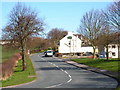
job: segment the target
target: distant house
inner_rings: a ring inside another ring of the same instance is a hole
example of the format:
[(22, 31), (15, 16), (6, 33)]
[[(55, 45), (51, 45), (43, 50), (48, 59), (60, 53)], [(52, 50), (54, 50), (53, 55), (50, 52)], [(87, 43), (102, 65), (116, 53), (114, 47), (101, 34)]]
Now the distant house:
[(60, 40), (60, 44), (58, 48), (59, 53), (66, 54), (72, 53), (79, 54), (83, 54), (84, 53), (89, 52), (93, 53), (93, 49), (92, 46), (85, 46), (85, 40), (83, 36), (78, 34), (75, 34), (71, 32), (68, 32), (68, 33), (65, 37)]
[[(109, 44), (108, 47), (109, 58), (118, 58), (118, 45), (116, 44)], [(105, 47), (105, 51), (106, 53), (106, 49)]]
[(0, 40), (0, 45), (4, 45), (10, 43), (10, 40)]

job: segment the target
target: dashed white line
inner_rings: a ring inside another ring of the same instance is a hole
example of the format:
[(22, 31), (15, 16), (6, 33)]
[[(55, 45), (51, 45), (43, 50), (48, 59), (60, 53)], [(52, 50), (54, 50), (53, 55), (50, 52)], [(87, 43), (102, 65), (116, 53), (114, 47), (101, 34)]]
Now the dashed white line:
[(64, 72), (64, 70), (62, 69), (60, 70)]
[(72, 81), (71, 77), (69, 81), (66, 82), (68, 83)]
[(63, 83), (55, 85), (52, 86), (46, 87), (44, 88), (51, 88), (59, 86), (61, 86)]
[[(72, 81), (72, 78), (70, 74), (66, 71), (61, 68), (55, 64), (52, 63), (48, 61), (45, 61), (52, 65), (58, 68), (62, 71), (68, 75), (69, 79), (66, 83), (62, 83), (55, 85), (54, 85), (47, 87), (44, 88), (51, 88), (63, 85), (64, 84), (68, 83)], [(46, 60), (42, 58), (40, 58), (43, 60)]]
[(69, 73), (65, 71), (64, 71), (67, 75)]

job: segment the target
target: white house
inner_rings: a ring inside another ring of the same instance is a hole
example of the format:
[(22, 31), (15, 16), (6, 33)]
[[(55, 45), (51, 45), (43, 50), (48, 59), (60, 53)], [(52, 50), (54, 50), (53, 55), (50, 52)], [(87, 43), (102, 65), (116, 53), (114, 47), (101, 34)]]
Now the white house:
[(60, 45), (58, 49), (59, 51), (59, 53), (70, 53), (79, 52), (80, 51), (81, 43), (82, 43), (80, 39), (79, 40), (78, 36), (73, 35), (73, 33), (72, 32), (68, 32), (68, 33), (65, 37), (60, 40)]
[[(82, 35), (71, 33), (73, 32), (68, 32), (68, 33), (65, 37), (60, 40), (60, 44), (58, 48), (59, 53), (65, 54), (74, 53), (81, 53), (79, 54), (89, 52), (93, 53), (93, 47), (88, 45), (86, 46), (83, 45), (84, 42), (82, 41), (85, 41), (84, 37)], [(109, 54), (109, 58), (118, 58), (118, 45), (116, 44), (109, 44), (108, 49)], [(105, 55), (106, 49), (106, 47), (104, 50), (104, 56), (107, 56)], [(98, 54), (98, 50), (97, 48), (95, 53)]]
[[(109, 44), (108, 47), (109, 58), (118, 58), (118, 45), (116, 44)], [(106, 49), (105, 47), (105, 51), (106, 53)]]
[(82, 37), (83, 36), (79, 37), (80, 35), (72, 33), (73, 32), (68, 32), (68, 33), (65, 37), (60, 40), (60, 44), (58, 48), (59, 53), (64, 53), (62, 54), (71, 53), (79, 53), (92, 52), (93, 54), (93, 48), (90, 46), (84, 47), (80, 46), (82, 45), (82, 39), (81, 41)]

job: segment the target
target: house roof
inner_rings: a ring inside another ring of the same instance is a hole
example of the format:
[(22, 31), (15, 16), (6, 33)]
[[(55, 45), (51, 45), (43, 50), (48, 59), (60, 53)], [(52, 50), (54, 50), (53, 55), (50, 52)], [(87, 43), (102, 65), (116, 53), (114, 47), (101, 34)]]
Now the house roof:
[(81, 34), (73, 34), (74, 36), (78, 36), (78, 38), (82, 40), (83, 39), (85, 39), (83, 35)]

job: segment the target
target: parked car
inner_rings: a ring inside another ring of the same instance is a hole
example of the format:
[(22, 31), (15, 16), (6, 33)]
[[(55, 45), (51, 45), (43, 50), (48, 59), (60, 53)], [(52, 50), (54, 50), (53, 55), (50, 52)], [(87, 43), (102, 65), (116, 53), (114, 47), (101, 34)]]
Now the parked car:
[(105, 55), (101, 54), (100, 53), (99, 58), (105, 58)]
[(45, 56), (53, 56), (53, 51), (51, 50), (46, 50), (48, 51), (44, 52)]
[(82, 55), (84, 56), (90, 56), (94, 55), (90, 52), (87, 52)]

